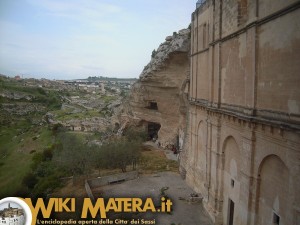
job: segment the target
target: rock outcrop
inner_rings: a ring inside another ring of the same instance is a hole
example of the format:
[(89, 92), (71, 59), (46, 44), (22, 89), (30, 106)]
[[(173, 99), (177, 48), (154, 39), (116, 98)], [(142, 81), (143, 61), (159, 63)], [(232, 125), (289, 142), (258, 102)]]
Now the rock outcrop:
[(182, 144), (183, 130), (185, 130), (188, 80), (189, 71), (190, 29), (182, 29), (178, 33), (174, 32), (172, 36), (166, 37), (166, 41), (161, 44), (158, 49), (153, 51), (151, 60), (142, 72), (138, 81), (133, 85), (129, 99), (129, 104), (126, 111), (128, 117), (138, 125), (145, 126), (148, 132), (149, 139), (155, 139), (163, 147), (174, 144), (180, 148)]

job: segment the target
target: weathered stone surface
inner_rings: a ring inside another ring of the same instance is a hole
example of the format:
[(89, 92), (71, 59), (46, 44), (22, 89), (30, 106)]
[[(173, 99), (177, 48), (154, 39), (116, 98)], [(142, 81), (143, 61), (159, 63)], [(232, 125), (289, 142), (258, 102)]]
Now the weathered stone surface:
[[(203, 204), (215, 225), (228, 224), (241, 225), (300, 224), (300, 197), (299, 193), (300, 185), (300, 103), (299, 48), (300, 32), (294, 32), (300, 23), (296, 18), (300, 17), (299, 0), (295, 8), (296, 0), (282, 1), (218, 1), (206, 0), (192, 15), (191, 70), (189, 100), (190, 100), (184, 149), (180, 155), (180, 163), (181, 173), (191, 187), (203, 196)], [(269, 19), (263, 23), (259, 23), (265, 18)]]
[[(187, 78), (189, 71), (190, 29), (184, 29), (178, 34), (174, 33), (171, 39), (170, 35), (166, 38), (167, 42), (162, 43), (156, 51), (149, 64), (145, 67), (140, 76), (140, 79), (133, 85), (129, 100), (129, 106), (127, 109), (127, 116), (138, 125), (142, 125), (149, 129), (150, 129), (151, 123), (159, 124), (161, 126), (158, 132), (158, 142), (164, 147), (169, 144), (173, 144), (177, 145), (179, 137), (182, 136), (182, 131), (185, 127), (187, 97), (185, 92), (185, 87), (187, 83)], [(149, 138), (157, 138), (154, 136), (149, 133)]]
[(13, 100), (25, 100), (29, 101), (32, 100), (33, 96), (31, 95), (16, 91), (1, 90), (0, 93), (0, 95), (1, 97)]
[(172, 36), (168, 36), (164, 39), (167, 41), (172, 41), (173, 37)]
[(173, 36), (170, 36), (166, 37), (166, 42), (162, 43), (159, 47), (149, 63), (144, 69), (140, 75), (140, 79), (142, 80), (146, 79), (148, 75), (149, 75), (155, 71), (161, 70), (162, 68), (166, 66), (167, 60), (172, 54), (172, 53), (181, 52), (185, 53), (189, 52), (190, 48), (190, 30), (188, 29), (185, 29), (181, 30), (179, 34), (178, 34), (174, 32)]

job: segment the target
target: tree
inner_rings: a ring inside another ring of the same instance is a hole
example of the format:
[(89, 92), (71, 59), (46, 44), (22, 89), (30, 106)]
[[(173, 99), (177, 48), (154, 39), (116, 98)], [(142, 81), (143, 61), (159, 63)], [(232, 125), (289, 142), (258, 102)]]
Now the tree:
[(128, 165), (132, 165), (134, 170), (135, 168), (136, 170), (136, 165), (138, 160), (140, 157), (141, 142), (135, 140), (129, 141), (127, 138), (123, 137), (118, 139), (111, 143), (106, 144), (102, 146), (101, 147), (101, 154), (102, 164), (101, 164), (104, 168), (113, 169), (119, 168), (122, 172), (126, 172), (126, 169)]
[(68, 171), (74, 176), (78, 175), (87, 174), (90, 170), (91, 169), (93, 160), (91, 156), (91, 148), (85, 145), (84, 144), (82, 140), (80, 140), (76, 135), (64, 133), (60, 135), (59, 139), (61, 143), (61, 147), (58, 149), (58, 153), (56, 155), (55, 161), (57, 162), (59, 166)]
[(101, 146), (97, 145), (92, 145), (90, 148), (92, 153), (91, 157), (93, 157), (93, 163), (94, 167), (98, 170), (99, 174), (100, 177), (100, 175), (101, 169), (105, 168), (106, 164), (105, 164), (103, 148)]
[(130, 142), (135, 141), (141, 143), (147, 140), (147, 136), (148, 136), (146, 132), (144, 131), (146, 130), (130, 127), (129, 127), (124, 130), (124, 137)]

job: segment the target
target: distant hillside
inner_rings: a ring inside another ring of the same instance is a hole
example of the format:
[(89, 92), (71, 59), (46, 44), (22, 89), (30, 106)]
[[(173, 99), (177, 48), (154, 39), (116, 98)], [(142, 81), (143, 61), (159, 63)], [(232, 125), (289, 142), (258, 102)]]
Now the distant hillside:
[(93, 77), (89, 77), (86, 79), (82, 79), (84, 80), (88, 80), (89, 82), (104, 81), (109, 81), (124, 82), (134, 82), (138, 79), (136, 78), (117, 78), (105, 77), (101, 76), (97, 77), (95, 76)]

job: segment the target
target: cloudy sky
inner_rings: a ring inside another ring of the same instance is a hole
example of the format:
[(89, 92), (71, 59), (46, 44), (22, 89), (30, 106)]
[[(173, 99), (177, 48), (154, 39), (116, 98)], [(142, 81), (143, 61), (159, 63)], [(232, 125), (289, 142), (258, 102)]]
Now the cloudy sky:
[(175, 31), (188, 27), (192, 13), (195, 9), (196, 0), (12, 0), (0, 0), (0, 73), (11, 76), (20, 75), (27, 77), (57, 79), (65, 79), (84, 78), (88, 76), (133, 77), (138, 77), (144, 67), (150, 60), (152, 50), (157, 48), (164, 39)]
[(2, 210), (6, 208), (8, 208), (8, 203), (10, 203), (10, 207), (15, 208), (19, 208), (19, 209), (23, 208), (19, 205), (13, 202), (3, 202), (5, 203), (0, 204), (0, 210)]

